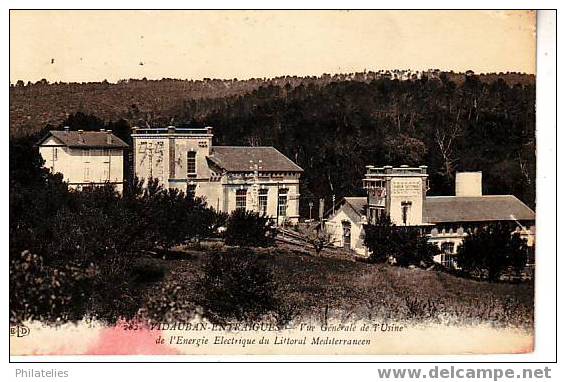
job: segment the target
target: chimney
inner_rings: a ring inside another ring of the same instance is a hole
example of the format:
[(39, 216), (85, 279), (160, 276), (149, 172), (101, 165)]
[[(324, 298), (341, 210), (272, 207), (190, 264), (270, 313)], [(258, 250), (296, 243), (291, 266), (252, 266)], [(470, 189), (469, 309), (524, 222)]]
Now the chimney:
[(85, 132), (81, 129), (79, 129), (78, 132), (79, 133), (78, 136), (78, 142), (82, 144), (82, 143), (86, 143), (84, 142), (84, 138), (83, 133)]
[(64, 126), (64, 132), (67, 133), (69, 132), (69, 126)]
[(482, 172), (457, 172), (456, 175), (456, 181), (455, 185), (456, 191), (456, 196), (466, 196), (471, 197), (478, 196), (482, 196)]
[[(113, 144), (112, 143), (112, 130), (107, 130), (106, 133), (106, 143), (109, 145)], [(104, 131), (103, 129), (102, 131)]]

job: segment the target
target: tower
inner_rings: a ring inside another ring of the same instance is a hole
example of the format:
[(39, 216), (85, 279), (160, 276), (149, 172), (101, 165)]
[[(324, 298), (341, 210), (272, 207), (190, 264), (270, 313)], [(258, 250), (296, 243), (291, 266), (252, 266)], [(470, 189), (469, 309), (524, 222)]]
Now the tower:
[(179, 128), (170, 126), (166, 128), (133, 128), (132, 133), (134, 160), (134, 170), (137, 178), (147, 180), (151, 178), (157, 179), (166, 188), (176, 188), (188, 192), (194, 192), (198, 181), (209, 178), (206, 157), (210, 155), (212, 147), (212, 128), (197, 129)]
[(388, 214), (395, 225), (423, 225), (423, 204), (428, 188), (428, 181), (427, 166), (413, 167), (403, 165), (399, 167), (386, 166), (382, 167), (366, 166), (367, 171), (363, 180), (363, 187), (368, 191), (368, 200), (367, 221), (375, 224), (381, 216)]

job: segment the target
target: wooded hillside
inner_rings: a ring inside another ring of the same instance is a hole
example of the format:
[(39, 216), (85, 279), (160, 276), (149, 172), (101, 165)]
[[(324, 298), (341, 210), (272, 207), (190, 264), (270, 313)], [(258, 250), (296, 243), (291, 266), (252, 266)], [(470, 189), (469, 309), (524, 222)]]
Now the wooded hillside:
[(361, 181), (367, 164), (380, 165), (428, 165), (431, 176), (431, 194), (453, 194), (455, 172), (481, 170), (484, 178), (484, 194), (514, 194), (534, 208), (535, 201), (535, 95), (534, 76), (513, 73), (480, 75), (432, 71), (418, 74), (395, 72), (372, 72), (304, 78), (287, 76), (273, 79), (184, 81), (165, 79), (160, 81), (132, 80), (117, 83), (49, 84), (45, 81), (26, 85), (20, 82), (10, 87), (10, 135), (14, 138), (34, 134), (49, 125), (57, 127), (67, 124), (72, 128), (97, 129), (106, 125), (129, 127), (148, 123), (154, 126), (167, 124), (214, 127), (215, 144), (234, 145), (273, 145), (304, 168), (301, 209), (308, 212), (308, 201), (326, 197), (328, 207), (332, 193), (337, 197), (362, 194)]

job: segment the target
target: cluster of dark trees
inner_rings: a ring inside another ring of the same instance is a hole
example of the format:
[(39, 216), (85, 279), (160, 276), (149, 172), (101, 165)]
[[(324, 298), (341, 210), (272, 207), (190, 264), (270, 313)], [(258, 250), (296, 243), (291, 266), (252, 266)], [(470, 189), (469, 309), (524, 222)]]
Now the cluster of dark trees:
[[(123, 117), (133, 123), (141, 118), (153, 124), (166, 123), (177, 116), (185, 100), (216, 99), (247, 94), (263, 86), (294, 87), (311, 84), (322, 86), (338, 82), (369, 82), (383, 78), (395, 80), (404, 78), (415, 79), (422, 75), (428, 78), (438, 78), (442, 75), (460, 85), (468, 73), (442, 72), (435, 70), (420, 72), (408, 70), (399, 70), (385, 71), (381, 70), (352, 73), (326, 74), (319, 76), (283, 76), (272, 78), (253, 78), (244, 80), (232, 79), (222, 79), (182, 80), (165, 78), (160, 80), (137, 79), (121, 80), (113, 84), (107, 81), (83, 83), (50, 83), (44, 79), (35, 83), (18, 81), (10, 86), (10, 136), (20, 136), (33, 133), (48, 124), (57, 125), (63, 121), (67, 115), (78, 112), (95, 115), (105, 121), (116, 121)], [(512, 86), (519, 84), (534, 84), (534, 76), (518, 73), (482, 73), (480, 80), (489, 83), (501, 78)], [(204, 114), (197, 114), (193, 117), (204, 118), (208, 111), (204, 110)]]
[(385, 79), (368, 82), (339, 82), (321, 86), (314, 85), (291, 87), (270, 86), (261, 88), (247, 95), (223, 99), (187, 101), (181, 119), (203, 114), (203, 109), (212, 109), (205, 118), (192, 123), (213, 125), (218, 144), (247, 145), (273, 145), (305, 169), (301, 193), (305, 202), (301, 203), (302, 213), (306, 213), (309, 197), (316, 205), (318, 197), (324, 197), (328, 203), (332, 196), (363, 195), (361, 180), (367, 164), (380, 165), (429, 165), (432, 195), (449, 195), (454, 193), (454, 178), (456, 171), (483, 171), (484, 194), (514, 194), (534, 208), (535, 195), (535, 87), (530, 85), (509, 86), (503, 79), (488, 83), (480, 81), (477, 76), (470, 75), (459, 85), (442, 76), (436, 80), (401, 81)]
[(527, 246), (526, 240), (521, 238), (519, 234), (515, 232), (513, 226), (505, 223), (500, 222), (479, 227), (468, 235), (458, 250), (458, 254), (457, 261), (458, 265), (467, 276), (490, 281), (498, 281), (505, 272), (517, 279), (521, 279), (523, 271), (527, 263), (529, 256), (529, 249)]
[(43, 167), (43, 161), (30, 138), (10, 141), (10, 320), (16, 322), (32, 318), (47, 322), (77, 320), (87, 317), (113, 322), (121, 318), (133, 318), (144, 304), (138, 284), (163, 276), (163, 271), (149, 267), (142, 261), (155, 256), (166, 256), (170, 247), (191, 241), (220, 236), (219, 227), (226, 227), (226, 240), (236, 245), (272, 245), (271, 227), (266, 219), (255, 214), (238, 212), (229, 217), (212, 209), (202, 200), (175, 190), (163, 189), (156, 180), (149, 179), (144, 186), (142, 181), (135, 179), (127, 184), (122, 195), (117, 193), (112, 185), (84, 189), (80, 191), (70, 190), (60, 174), (53, 174)]
[[(455, 273), (465, 277), (473, 278), (492, 282), (499, 281), (505, 273), (517, 279), (521, 279), (523, 271), (528, 261), (529, 251), (526, 241), (514, 229), (513, 225), (502, 222), (498, 222), (479, 226), (468, 233), (461, 246), (459, 246), (456, 260), (458, 269)], [(418, 227), (402, 226), (395, 226), (388, 216), (382, 216), (376, 224), (368, 224), (364, 226), (364, 243), (371, 252), (369, 262), (387, 262), (400, 266), (412, 266), (427, 267), (432, 265), (434, 256), (440, 254), (439, 248), (435, 245), (431, 244)]]
[(364, 243), (370, 252), (369, 262), (388, 262), (392, 264), (405, 267), (410, 266), (417, 266), (425, 268), (433, 265), (433, 257), (439, 253), (439, 249), (435, 245), (431, 245), (418, 227), (404, 226), (395, 226), (388, 215), (382, 215), (376, 224), (370, 224), (364, 225)]

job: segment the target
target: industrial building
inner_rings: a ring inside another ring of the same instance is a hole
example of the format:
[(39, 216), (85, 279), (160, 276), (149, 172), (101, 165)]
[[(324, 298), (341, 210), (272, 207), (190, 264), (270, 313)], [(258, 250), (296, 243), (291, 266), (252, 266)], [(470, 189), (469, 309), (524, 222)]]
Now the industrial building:
[(166, 128), (132, 128), (134, 174), (141, 179), (156, 178), (165, 188), (174, 188), (205, 199), (209, 205), (220, 211), (228, 213), (237, 209), (255, 211), (273, 218), (279, 224), (284, 222), (297, 223), (299, 218), (299, 180), (303, 170), (291, 160), (273, 147), (227, 146), (214, 146), (212, 128), (195, 129), (170, 127)]
[(393, 224), (400, 226), (419, 226), (427, 236), (430, 242), (438, 246), (442, 253), (433, 260), (448, 267), (457, 267), (457, 250), (470, 231), (479, 226), (495, 222), (511, 222), (531, 248), (535, 242), (535, 212), (513, 195), (482, 195), (482, 172), (462, 172), (456, 174), (456, 196), (428, 196), (428, 175), (426, 166), (414, 167), (403, 166), (399, 167), (386, 166), (382, 167), (367, 166), (367, 171), (362, 183), (368, 196), (358, 197), (346, 197), (338, 204), (338, 208), (327, 218), (326, 229), (330, 232), (334, 244), (360, 256), (369, 256), (368, 250), (364, 245), (364, 225), (374, 223), (384, 214), (389, 215)]

